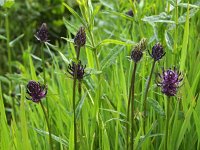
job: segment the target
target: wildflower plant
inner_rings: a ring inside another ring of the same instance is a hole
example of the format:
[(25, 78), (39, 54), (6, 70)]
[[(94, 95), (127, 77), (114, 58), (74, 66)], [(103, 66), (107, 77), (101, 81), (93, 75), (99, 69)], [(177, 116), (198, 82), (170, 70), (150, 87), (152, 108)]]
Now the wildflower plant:
[[(27, 3), (20, 1), (15, 1), (12, 10), (2, 6), (1, 14), (0, 51), (0, 123), (1, 127), (0, 142), (0, 149), (4, 150), (17, 149), (47, 149), (52, 150), (63, 149), (76, 150), (80, 149), (87, 150), (91, 149), (118, 150), (124, 149), (131, 150), (135, 149), (150, 150), (171, 150), (176, 149), (187, 150), (200, 149), (200, 127), (199, 123), (200, 97), (199, 91), (200, 72), (199, 67), (200, 63), (199, 42), (199, 5), (197, 0), (183, 1), (178, 0), (170, 1), (157, 1), (143, 1), (139, 0), (119, 1), (108, 0), (100, 1), (86, 1), (82, 0), (75, 3), (68, 1), (55, 1)], [(181, 72), (176, 67), (160, 69), (160, 65), (167, 66), (179, 65)], [(86, 79), (87, 71), (87, 67), (91, 68), (91, 77)], [(33, 28), (37, 22), (41, 22), (35, 32)], [(144, 39), (140, 41), (141, 36), (148, 38), (148, 42)], [(68, 78), (62, 73), (64, 69), (67, 73)], [(130, 62), (125, 58), (129, 54)], [(160, 70), (158, 74), (153, 74), (156, 70)], [(183, 72), (187, 72), (187, 76), (183, 77)], [(23, 84), (25, 79), (26, 83), (25, 91)], [(156, 82), (151, 81), (156, 75)], [(182, 87), (183, 79), (185, 81), (183, 89)], [(50, 38), (53, 43), (48, 43)], [(34, 81), (29, 79), (40, 79)], [(47, 22), (43, 23), (45, 18)]]
[(74, 79), (73, 86), (73, 101), (72, 99), (73, 107), (73, 112), (74, 118), (73, 122), (74, 128), (74, 149), (77, 149), (77, 131), (76, 114), (76, 97), (75, 99), (76, 93), (76, 82), (78, 78), (79, 86), (79, 99), (81, 96), (81, 80), (83, 79), (85, 71), (84, 70), (86, 66), (83, 66), (79, 58), (80, 54), (80, 49), (85, 45), (86, 41), (86, 36), (85, 29), (82, 27), (80, 27), (80, 28), (76, 35), (74, 39), (74, 44), (76, 51), (76, 61), (74, 62), (72, 62), (72, 64), (68, 66), (68, 70), (67, 70), (70, 75), (73, 76), (73, 81)]
[[(36, 33), (35, 36), (38, 41), (40, 41), (41, 44), (40, 49), (42, 62), (43, 76), (44, 84), (46, 84), (47, 83), (46, 78), (46, 73), (45, 60), (44, 45), (46, 45), (46, 42), (50, 41), (48, 39), (48, 30), (47, 25), (46, 23), (42, 23), (41, 27), (39, 29)], [(51, 120), (50, 122), (49, 112), (49, 108), (48, 99), (46, 102), (47, 109), (47, 113), (44, 108), (44, 107), (41, 102), (42, 109), (43, 107), (43, 112), (44, 112), (48, 127), (49, 135), (49, 142), (51, 150), (53, 149), (53, 145), (51, 131), (50, 124)]]
[(49, 122), (48, 115), (41, 101), (41, 99), (46, 97), (47, 91), (47, 87), (46, 85), (42, 85), (38, 82), (32, 80), (30, 81), (29, 81), (26, 87), (27, 87), (27, 93), (29, 96), (30, 97), (25, 97), (29, 100), (31, 100), (36, 103), (40, 103), (41, 106), (44, 114), (48, 129), (49, 133), (49, 142), (51, 150), (53, 150), (53, 146), (51, 134), (50, 124)]
[(146, 120), (147, 114), (147, 108), (146, 104), (148, 92), (149, 89), (152, 76), (155, 66), (156, 62), (160, 60), (164, 56), (166, 52), (164, 50), (163, 45), (162, 47), (161, 43), (156, 43), (152, 48), (152, 52), (150, 53), (149, 49), (148, 51), (149, 55), (153, 58), (153, 62), (150, 74), (147, 80), (145, 89), (144, 93), (143, 108), (144, 112), (143, 125), (143, 132), (145, 133)]
[(173, 71), (171, 68), (166, 70), (163, 69), (162, 72), (162, 74), (158, 74), (158, 79), (157, 84), (161, 89), (162, 93), (166, 95), (168, 97), (167, 102), (166, 111), (166, 115), (165, 132), (165, 150), (168, 150), (168, 140), (169, 132), (168, 134), (169, 126), (169, 111), (170, 101), (170, 97), (176, 96), (176, 95), (183, 79), (181, 72), (178, 71), (176, 67), (174, 67)]
[(131, 138), (130, 148), (133, 149), (134, 147), (134, 141), (133, 143), (134, 135), (134, 98), (135, 100), (134, 96), (135, 86), (134, 87), (135, 82), (135, 78), (136, 72), (137, 64), (141, 59), (143, 55), (143, 52), (146, 48), (147, 44), (147, 40), (144, 38), (137, 44), (136, 45), (131, 52), (131, 60), (133, 60), (134, 64), (133, 72), (132, 75), (131, 82), (129, 90), (128, 104), (127, 111), (127, 125), (126, 130), (127, 128), (126, 146), (128, 150), (129, 148), (129, 123), (128, 125), (129, 120), (130, 106), (131, 108)]

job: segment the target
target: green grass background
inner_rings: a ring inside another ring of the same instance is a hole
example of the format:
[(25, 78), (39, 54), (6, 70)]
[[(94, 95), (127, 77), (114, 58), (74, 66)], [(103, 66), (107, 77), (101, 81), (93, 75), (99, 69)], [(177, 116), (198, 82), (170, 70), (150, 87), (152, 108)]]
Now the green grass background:
[[(47, 99), (42, 100), (44, 106), (48, 102), (53, 137), (54, 149), (73, 150), (73, 122), (72, 93), (73, 81), (66, 72), (69, 62), (75, 58), (75, 52), (73, 44), (73, 38), (80, 26), (86, 27), (87, 41), (86, 46), (82, 48), (80, 58), (83, 64), (87, 65), (87, 75), (82, 82), (82, 96), (77, 95), (77, 99), (78, 147), (82, 150), (92, 149), (113, 150), (125, 150), (126, 128), (126, 114), (130, 81), (133, 64), (129, 57), (133, 46), (143, 38), (147, 38), (149, 51), (156, 42), (161, 42), (165, 49), (166, 53), (165, 57), (156, 64), (147, 99), (148, 117), (146, 127), (147, 133), (143, 135), (141, 121), (143, 112), (142, 107), (145, 85), (153, 61), (146, 50), (138, 65), (136, 73), (135, 94), (135, 138), (134, 149), (160, 150), (164, 149), (165, 109), (167, 99), (156, 85), (156, 73), (161, 72), (163, 67), (168, 68), (176, 66), (183, 72), (184, 80), (177, 95), (170, 100), (169, 142), (168, 146), (170, 150), (193, 150), (200, 149), (200, 98), (199, 94), (200, 88), (200, 14), (199, 9), (200, 1), (192, 0), (168, 0), (164, 1), (158, 0), (142, 0), (134, 3), (130, 0), (77, 0), (77, 2), (58, 0), (54, 8), (54, 2), (48, 1), (41, 2), (35, 1), (25, 4), (21, 1), (14, 3), (12, 7), (1, 10), (0, 33), (1, 65), (0, 88), (0, 149), (4, 150), (17, 149), (15, 150), (49, 149), (47, 128), (41, 106), (26, 100), (26, 85), (30, 79), (44, 82), (41, 68), (40, 43), (34, 40), (34, 33), (43, 21), (48, 24), (51, 41), (45, 47), (46, 71), (48, 90)], [(7, 52), (11, 49), (11, 71), (9, 71)], [(134, 18), (125, 14), (130, 9), (134, 10)], [(7, 25), (5, 14), (9, 14)], [(25, 16), (28, 11), (30, 13), (29, 17)], [(19, 24), (21, 18), (22, 28)]]

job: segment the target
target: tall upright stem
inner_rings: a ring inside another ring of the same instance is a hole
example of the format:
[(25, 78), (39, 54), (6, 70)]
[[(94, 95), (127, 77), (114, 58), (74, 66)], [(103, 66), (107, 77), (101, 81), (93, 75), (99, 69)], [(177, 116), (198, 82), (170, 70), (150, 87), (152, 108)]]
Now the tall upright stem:
[[(9, 42), (10, 42), (10, 32), (9, 21), (8, 10), (6, 10), (5, 22), (6, 34), (6, 39), (7, 37), (6, 41), (8, 60), (8, 70), (11, 75), (12, 72), (11, 61), (12, 59), (11, 54), (11, 50)], [(16, 113), (15, 106), (15, 101), (13, 98), (12, 102), (13, 116), (14, 118)], [(11, 84), (9, 86), (9, 95), (11, 95), (12, 91), (12, 81)]]
[(8, 65), (9, 73), (12, 73), (11, 62), (11, 51), (9, 43), (10, 41), (10, 34), (9, 23), (8, 10), (6, 10), (6, 14), (5, 21), (6, 31), (7, 45), (8, 59), (8, 63), (9, 67)]
[(132, 88), (132, 93), (131, 91), (132, 95), (132, 99), (131, 104), (132, 102), (132, 107), (131, 122), (131, 150), (135, 149), (134, 148), (134, 93), (135, 85), (134, 87), (135, 79), (136, 71), (137, 63), (134, 63), (134, 67), (132, 77), (133, 80), (132, 85), (133, 83)]
[(76, 87), (77, 73), (77, 67), (75, 64), (74, 82), (73, 83), (73, 118), (74, 132), (74, 150), (77, 150), (77, 145), (76, 144), (77, 140), (77, 136), (76, 123), (76, 105), (75, 107), (76, 103), (75, 101), (76, 91)]
[(167, 103), (166, 116), (166, 121), (165, 126), (166, 124), (165, 128), (166, 126), (165, 131), (165, 150), (168, 150), (168, 132), (169, 128), (168, 130), (169, 126), (169, 109), (170, 103), (170, 99), (168, 96)]
[[(53, 145), (51, 131), (51, 127), (49, 119), (50, 121), (49, 113), (49, 109), (48, 100), (46, 97), (46, 102), (47, 112), (48, 113), (44, 112), (46, 116), (45, 117), (47, 121), (49, 134), (49, 141), (51, 149), (52, 150), (53, 150)], [(44, 85), (46, 85), (46, 70), (45, 72), (46, 68), (45, 70), (45, 64), (44, 49), (44, 43), (42, 43), (41, 50), (42, 65), (43, 69), (43, 75)], [(41, 106), (44, 108), (42, 104), (41, 102)]]
[(47, 126), (49, 133), (49, 141), (50, 149), (53, 150), (53, 144), (51, 136), (51, 132), (50, 125), (47, 112), (46, 112), (44, 107), (41, 101), (40, 100), (40, 104), (42, 108), (45, 118), (47, 125)]
[[(76, 62), (74, 74), (73, 90), (73, 119), (74, 133), (74, 149), (77, 150), (77, 133), (76, 118), (76, 97), (75, 99), (76, 93), (76, 88), (77, 74), (77, 68), (78, 70), (77, 66), (77, 62)], [(77, 54), (76, 58), (76, 61), (79, 61), (80, 51), (80, 46), (75, 46), (76, 50), (76, 56)]]
[(147, 81), (146, 86), (144, 93), (144, 99), (143, 104), (144, 114), (143, 127), (144, 135), (145, 133), (146, 120), (147, 112), (146, 105), (147, 101), (146, 103), (147, 99), (147, 96), (150, 84), (152, 76), (156, 61), (154, 60), (151, 70), (149, 77)]
[(44, 46), (42, 42), (41, 51), (42, 62), (43, 72), (43, 76), (44, 84), (46, 84), (46, 74), (45, 71), (46, 73), (45, 68), (45, 64), (44, 51)]
[(133, 79), (134, 75), (133, 77), (134, 69), (133, 71), (131, 80), (131, 84), (129, 90), (128, 104), (127, 111), (127, 126), (126, 127), (127, 131), (126, 138), (126, 142), (127, 150), (128, 150), (129, 146), (129, 114), (130, 110), (131, 98), (132, 94), (130, 93), (132, 93), (133, 83), (134, 85), (133, 81), (134, 77)]

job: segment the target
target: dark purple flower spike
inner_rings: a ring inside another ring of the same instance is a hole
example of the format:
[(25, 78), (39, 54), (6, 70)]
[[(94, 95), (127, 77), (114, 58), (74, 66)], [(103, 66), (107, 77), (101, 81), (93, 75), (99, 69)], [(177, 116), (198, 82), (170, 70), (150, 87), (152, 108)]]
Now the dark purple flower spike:
[(30, 98), (26, 97), (28, 100), (32, 100), (32, 101), (37, 103), (41, 101), (41, 99), (45, 97), (47, 93), (47, 88), (45, 85), (41, 85), (39, 82), (36, 82), (31, 80), (27, 85), (27, 93), (29, 94)]
[(75, 66), (77, 65), (77, 78), (78, 80), (82, 80), (84, 76), (85, 72), (86, 64), (84, 67), (81, 63), (81, 61), (77, 62), (79, 63), (77, 64), (76, 63), (72, 61), (72, 64), (69, 64), (68, 69), (67, 70), (69, 74), (73, 77), (74, 77), (75, 73)]
[(131, 54), (131, 58), (136, 64), (139, 60), (140, 62), (140, 58), (141, 59), (143, 55), (142, 51), (135, 49), (133, 50), (132, 50)]
[(43, 23), (40, 28), (38, 32), (37, 32), (35, 36), (37, 39), (38, 40), (41, 42), (47, 42), (48, 40), (48, 29), (46, 23)]
[(130, 10), (126, 12), (126, 16), (127, 15), (131, 17), (135, 16), (134, 15), (133, 11), (131, 10)]
[(173, 71), (170, 67), (170, 69), (166, 70), (163, 69), (163, 70), (162, 74), (158, 74), (158, 76), (160, 79), (161, 80), (157, 81), (157, 85), (161, 87), (163, 93), (168, 96), (175, 96), (177, 93), (178, 89), (180, 86), (180, 84), (183, 79), (183, 78), (180, 72), (174, 67), (174, 69)]
[(166, 53), (165, 54), (164, 49), (160, 43), (156, 43), (152, 48), (152, 53), (149, 52), (151, 51), (148, 51), (149, 55), (156, 61), (160, 60)]
[(86, 41), (86, 35), (84, 27), (80, 27), (80, 28), (76, 35), (74, 39), (75, 46), (78, 46), (79, 48), (85, 45)]
[(143, 51), (146, 49), (147, 43), (147, 41), (144, 37), (133, 49), (131, 52), (131, 59), (136, 63), (140, 61), (143, 55)]

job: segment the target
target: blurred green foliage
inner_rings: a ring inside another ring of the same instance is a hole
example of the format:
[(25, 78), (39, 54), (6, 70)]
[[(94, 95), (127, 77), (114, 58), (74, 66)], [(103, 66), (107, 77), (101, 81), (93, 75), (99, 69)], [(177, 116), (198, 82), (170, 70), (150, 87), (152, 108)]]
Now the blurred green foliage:
[[(7, 59), (6, 32), (6, 25), (5, 21), (6, 19), (6, 15), (8, 15), (9, 24), (10, 42), (15, 39), (19, 36), (23, 34), (24, 36), (17, 41), (14, 46), (11, 47), (12, 61), (16, 61), (17, 60), (22, 61), (22, 57), (23, 49), (29, 45), (33, 45), (34, 50), (36, 45), (34, 45), (37, 41), (34, 35), (39, 28), (42, 23), (45, 22), (48, 24), (49, 33), (49, 37), (52, 44), (54, 44), (61, 41), (60, 36), (66, 36), (67, 31), (62, 21), (63, 17), (69, 18), (70, 16), (69, 12), (66, 10), (62, 4), (64, 0), (46, 0), (42, 1), (38, 0), (19, 0), (17, 1), (10, 1), (4, 2), (4, 1), (0, 3), (0, 15), (1, 19), (0, 24), (0, 57), (1, 55), (0, 64), (0, 75), (4, 74), (8, 72)], [(65, 0), (68, 4), (75, 9), (79, 8), (78, 7), (77, 2), (69, 0)]]

